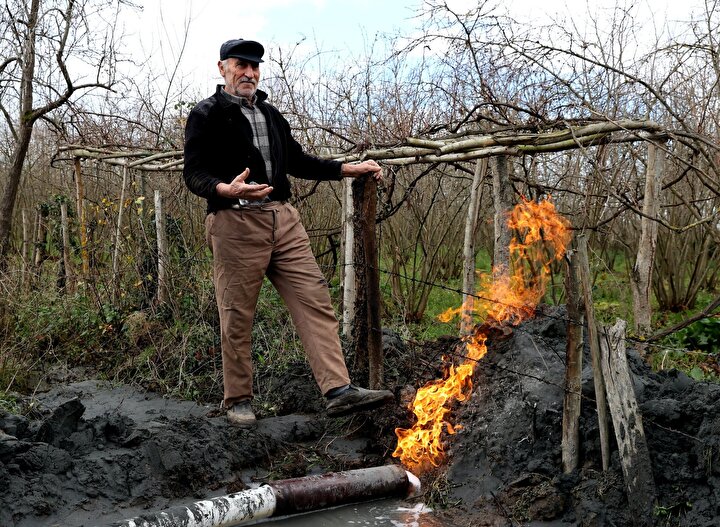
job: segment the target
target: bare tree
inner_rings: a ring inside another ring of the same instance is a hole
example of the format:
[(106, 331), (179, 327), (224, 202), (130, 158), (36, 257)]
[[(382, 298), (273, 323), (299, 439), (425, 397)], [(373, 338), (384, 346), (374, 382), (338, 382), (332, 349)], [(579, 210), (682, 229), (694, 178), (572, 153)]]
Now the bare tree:
[[(10, 245), (13, 216), (24, 167), (35, 125), (42, 119), (48, 119), (53, 111), (69, 103), (75, 94), (97, 88), (111, 90), (115, 80), (115, 60), (113, 27), (98, 31), (97, 25), (102, 18), (98, 15), (107, 10), (111, 15), (124, 0), (6, 0), (0, 15), (0, 31), (3, 35), (0, 45), (0, 72), (4, 75), (0, 89), (0, 108), (12, 139), (9, 155), (10, 159), (0, 198), (0, 265), (7, 267), (7, 256)], [(78, 70), (75, 74), (71, 74), (71, 67)]]

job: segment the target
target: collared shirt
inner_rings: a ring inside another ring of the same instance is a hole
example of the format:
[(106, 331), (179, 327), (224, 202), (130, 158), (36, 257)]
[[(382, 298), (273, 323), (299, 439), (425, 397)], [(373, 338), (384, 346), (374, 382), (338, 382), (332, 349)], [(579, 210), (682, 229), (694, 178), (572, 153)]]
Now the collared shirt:
[(221, 89), (221, 93), (230, 101), (239, 105), (243, 114), (248, 120), (251, 126), (253, 134), (253, 144), (260, 152), (265, 163), (268, 184), (272, 184), (272, 166), (269, 136), (266, 119), (264, 115), (255, 104), (257, 97), (253, 95), (253, 100), (251, 101), (243, 97), (237, 97)]

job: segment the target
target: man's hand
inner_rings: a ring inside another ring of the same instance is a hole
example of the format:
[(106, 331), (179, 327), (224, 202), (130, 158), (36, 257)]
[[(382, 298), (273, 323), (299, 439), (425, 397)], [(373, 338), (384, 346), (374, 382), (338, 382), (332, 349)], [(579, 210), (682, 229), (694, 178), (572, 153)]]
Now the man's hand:
[(266, 184), (247, 184), (245, 182), (251, 171), (247, 167), (243, 172), (236, 177), (231, 183), (219, 183), (216, 187), (217, 196), (234, 199), (244, 199), (250, 201), (261, 201), (273, 191), (273, 187)]
[(367, 174), (372, 176), (376, 181), (380, 181), (382, 178), (382, 168), (373, 160), (368, 160), (360, 163), (344, 163), (341, 168), (341, 174), (345, 177), (359, 177)]

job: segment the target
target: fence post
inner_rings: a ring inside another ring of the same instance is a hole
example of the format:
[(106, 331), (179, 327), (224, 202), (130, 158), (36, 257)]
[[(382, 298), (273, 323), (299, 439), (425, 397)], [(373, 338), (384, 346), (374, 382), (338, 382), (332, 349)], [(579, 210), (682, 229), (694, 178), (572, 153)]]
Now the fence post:
[(355, 178), (352, 183), (353, 203), (353, 223), (354, 241), (353, 260), (355, 264), (355, 276), (356, 294), (354, 327), (351, 332), (353, 348), (361, 365), (367, 364), (370, 388), (377, 388), (381, 386), (383, 378), (383, 370), (382, 330), (380, 315), (380, 298), (377, 245), (376, 240), (376, 196), (377, 182), (371, 177)]
[(165, 227), (165, 221), (162, 206), (162, 199), (160, 190), (154, 190), (155, 217), (157, 241), (157, 302), (162, 305), (168, 302), (168, 293), (166, 273), (167, 257), (167, 243)]
[(346, 177), (343, 181), (344, 194), (342, 216), (343, 214), (343, 268), (341, 273), (343, 285), (342, 289), (343, 293), (342, 332), (345, 337), (350, 337), (352, 328), (354, 324), (355, 312), (356, 283), (355, 272), (355, 264), (353, 260), (354, 242), (353, 215), (353, 205), (352, 180)]
[(89, 279), (90, 271), (90, 264), (88, 248), (88, 240), (87, 225), (86, 210), (84, 206), (85, 196), (84, 183), (81, 165), (81, 159), (78, 157), (74, 157), (74, 168), (76, 188), (76, 203), (77, 215), (79, 223), (78, 227), (79, 231), (82, 266), (82, 274), (85, 281)]
[(73, 290), (73, 277), (70, 253), (70, 243), (69, 226), (67, 206), (67, 202), (63, 201), (60, 204), (62, 240), (63, 242), (62, 249), (64, 273), (64, 289), (69, 292)]
[(659, 196), (664, 169), (664, 151), (653, 143), (648, 142), (648, 156), (641, 222), (641, 234), (638, 244), (638, 250), (635, 263), (632, 269), (630, 282), (633, 296), (634, 318), (635, 331), (642, 336), (648, 336), (651, 329), (651, 317), (652, 313), (651, 300), (653, 263), (657, 245), (658, 225), (656, 220), (659, 209)]
[(592, 294), (592, 288), (586, 235), (582, 234), (577, 237), (579, 278), (582, 288), (584, 300), (585, 314), (588, 330), (588, 339), (590, 348), (597, 413), (601, 447), (602, 464), (604, 472), (609, 468), (610, 456), (608, 414), (605, 384), (601, 362), (601, 352), (595, 316)]
[(562, 468), (565, 473), (571, 472), (579, 465), (579, 424), (581, 409), (581, 396), (583, 349), (583, 312), (578, 280), (577, 257), (574, 251), (567, 251), (565, 259), (565, 282), (566, 302), (568, 314), (567, 332), (565, 383), (563, 409), (562, 434)]
[(495, 208), (494, 217), (494, 233), (493, 276), (502, 275), (510, 272), (510, 257), (509, 248), (511, 237), (511, 233), (507, 224), (508, 214), (512, 207), (512, 188), (509, 173), (507, 156), (495, 156), (493, 160), (493, 199)]
[(474, 311), (475, 271), (475, 233), (478, 219), (479, 203), (482, 195), (481, 186), (487, 173), (488, 161), (486, 157), (477, 160), (471, 189), (465, 228), (463, 259), (463, 297), (460, 333), (467, 336), (472, 330), (472, 315)]

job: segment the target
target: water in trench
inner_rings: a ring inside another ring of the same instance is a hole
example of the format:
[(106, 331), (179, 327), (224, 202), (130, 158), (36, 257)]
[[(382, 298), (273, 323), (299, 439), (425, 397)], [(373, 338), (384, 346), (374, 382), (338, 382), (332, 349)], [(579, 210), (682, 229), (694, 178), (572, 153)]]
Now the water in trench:
[(448, 523), (443, 523), (433, 515), (431, 509), (421, 504), (413, 504), (396, 500), (380, 500), (333, 508), (304, 514), (288, 516), (276, 519), (269, 519), (253, 524), (271, 527), (337, 527), (341, 526), (370, 527), (451, 527)]

